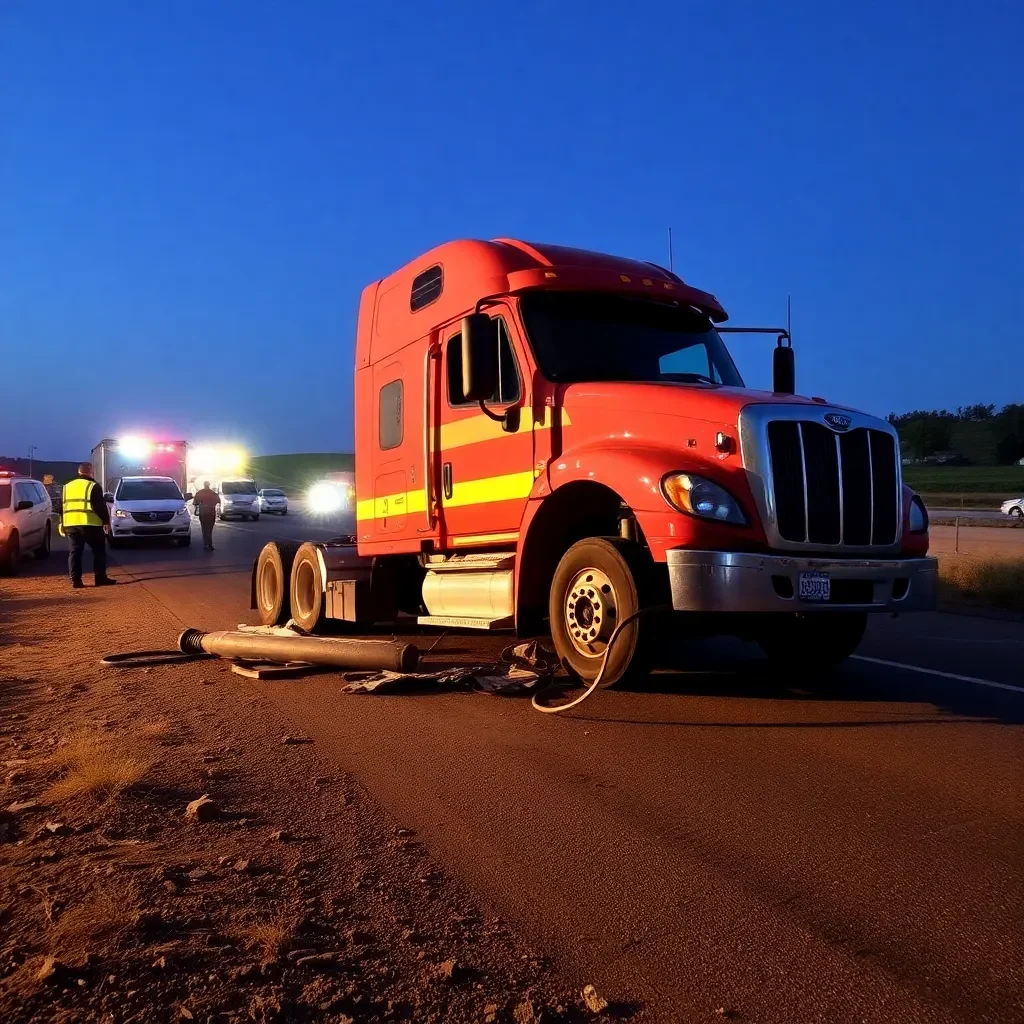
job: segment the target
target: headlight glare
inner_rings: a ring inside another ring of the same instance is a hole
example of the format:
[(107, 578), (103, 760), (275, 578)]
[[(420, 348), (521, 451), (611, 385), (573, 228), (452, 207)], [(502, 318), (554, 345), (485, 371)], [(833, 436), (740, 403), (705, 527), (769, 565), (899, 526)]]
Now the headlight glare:
[(114, 516), (117, 518), (126, 518), (130, 515), (128, 512), (122, 509), (118, 509), (114, 511)]
[(678, 472), (668, 474), (662, 481), (662, 490), (666, 499), (672, 506), (685, 513), (698, 517), (736, 525), (746, 525), (747, 520), (738, 502), (725, 488), (705, 478), (687, 473)]

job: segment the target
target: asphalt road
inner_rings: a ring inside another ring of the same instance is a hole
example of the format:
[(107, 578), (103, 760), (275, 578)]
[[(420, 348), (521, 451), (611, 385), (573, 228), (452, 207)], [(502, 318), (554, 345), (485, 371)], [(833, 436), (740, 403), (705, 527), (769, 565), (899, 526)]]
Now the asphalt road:
[[(1024, 1022), (1024, 623), (933, 614), (874, 621), (860, 652), (832, 679), (774, 677), (755, 649), (732, 641), (683, 645), (684, 672), (658, 673), (632, 691), (603, 691), (567, 716), (540, 716), (523, 700), (464, 694), (342, 696), (330, 675), (255, 685), (272, 698), (289, 727), (312, 736), (321, 752), (352, 772), (397, 819), (417, 831), (434, 855), (553, 957), (615, 999), (638, 1002), (657, 1021), (716, 1021), (722, 1009), (752, 1022)], [(116, 552), (115, 576), (151, 591), (168, 611), (168, 638), (185, 625), (214, 629), (256, 619), (248, 607), (248, 572), (261, 543), (272, 537), (329, 537), (345, 526), (297, 515), (217, 527), (214, 551), (154, 548)], [(438, 650), (455, 659), (485, 658), (506, 640), (449, 635)]]

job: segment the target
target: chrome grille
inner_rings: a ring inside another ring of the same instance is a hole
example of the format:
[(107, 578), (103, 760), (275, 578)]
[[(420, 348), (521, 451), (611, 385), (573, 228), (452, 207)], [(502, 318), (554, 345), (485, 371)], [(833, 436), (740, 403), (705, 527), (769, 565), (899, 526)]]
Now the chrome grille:
[(897, 471), (893, 438), (886, 432), (861, 427), (841, 435), (814, 421), (771, 421), (767, 429), (774, 490), (774, 497), (779, 533), (787, 541), (825, 546), (847, 545), (858, 546), (891, 545), (897, 540)]
[(899, 550), (902, 507), (899, 451), (893, 429), (881, 419), (845, 411), (832, 417), (850, 426), (848, 430), (834, 429), (825, 419), (834, 412), (827, 407), (758, 404), (743, 408), (739, 418), (741, 450), (751, 488), (770, 547), (786, 550), (820, 550), (868, 554)]

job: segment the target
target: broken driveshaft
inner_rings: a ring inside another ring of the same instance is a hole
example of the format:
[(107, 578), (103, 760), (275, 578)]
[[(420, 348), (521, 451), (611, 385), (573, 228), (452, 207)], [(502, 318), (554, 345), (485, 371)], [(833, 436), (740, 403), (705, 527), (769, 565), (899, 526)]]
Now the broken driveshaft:
[(299, 662), (349, 669), (412, 672), (418, 665), (419, 649), (413, 645), (396, 643), (391, 641), (303, 636), (284, 636), (235, 631), (204, 632), (196, 629), (186, 629), (179, 637), (178, 643), (180, 651), (190, 654), (203, 652), (230, 659), (242, 659), (280, 663)]

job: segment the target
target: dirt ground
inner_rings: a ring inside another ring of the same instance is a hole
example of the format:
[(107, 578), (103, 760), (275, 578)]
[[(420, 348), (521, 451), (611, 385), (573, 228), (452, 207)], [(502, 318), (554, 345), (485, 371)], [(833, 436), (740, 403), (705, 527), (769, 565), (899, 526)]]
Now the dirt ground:
[[(355, 780), (334, 768), (222, 661), (120, 670), (98, 664), (106, 652), (173, 646), (176, 624), (153, 596), (135, 586), (71, 592), (59, 574), (0, 580), (0, 1018), (5, 1024), (65, 1022), (212, 1022), (563, 1021), (629, 1016), (636, 1007), (603, 1006), (601, 995), (581, 992), (586, 979), (565, 980), (543, 956), (435, 867), (414, 833), (387, 817)], [(190, 818), (186, 807), (206, 795), (210, 800)]]

